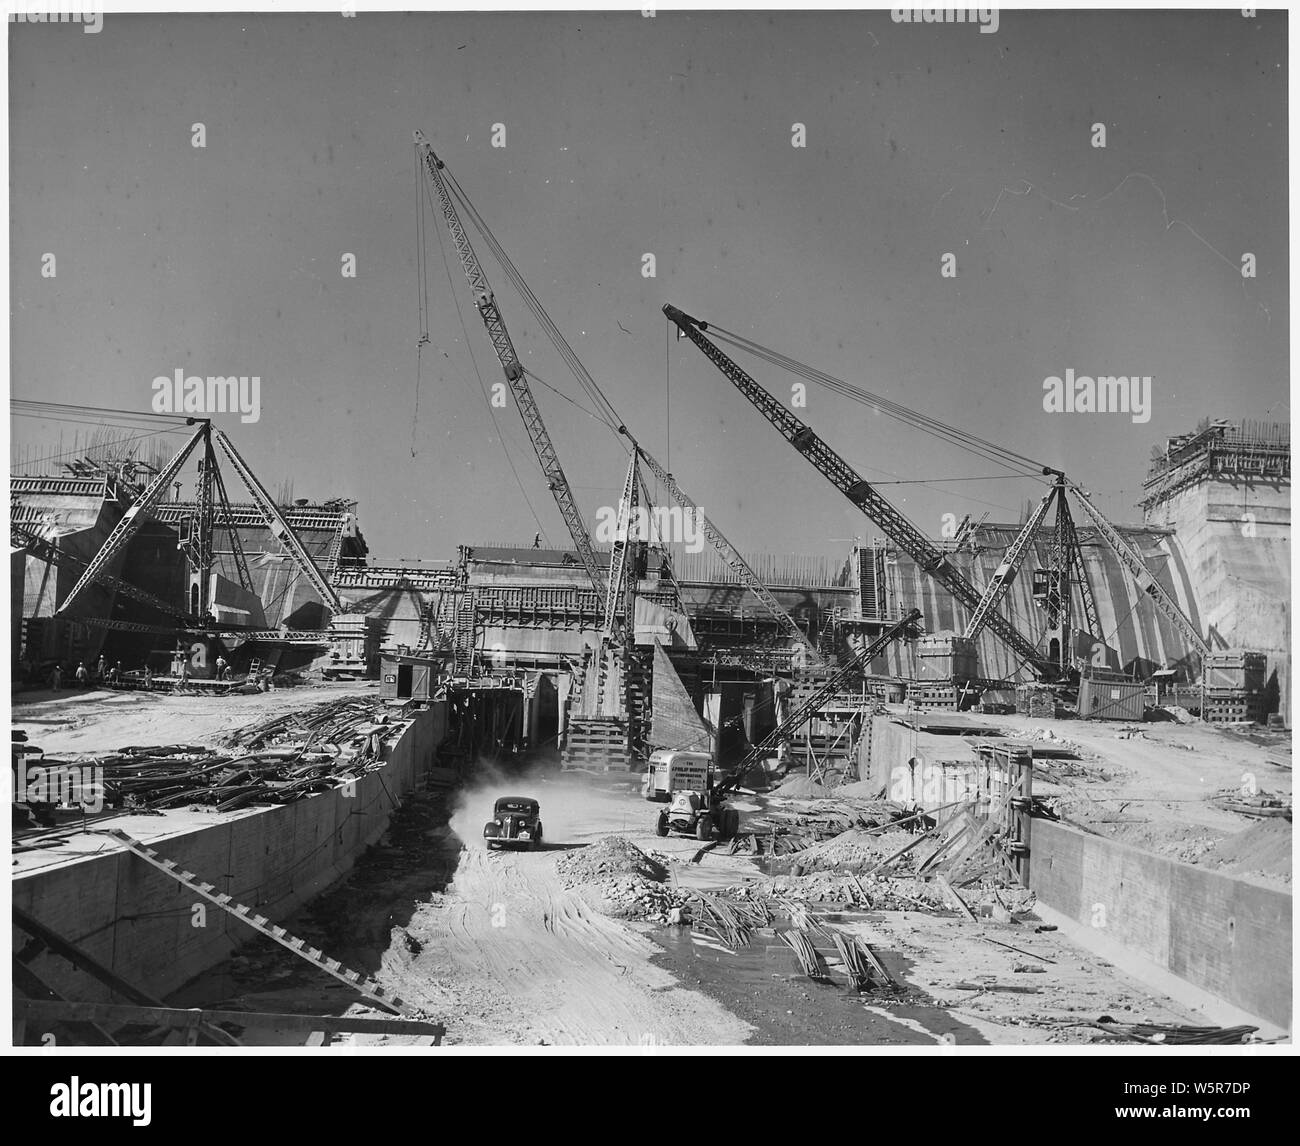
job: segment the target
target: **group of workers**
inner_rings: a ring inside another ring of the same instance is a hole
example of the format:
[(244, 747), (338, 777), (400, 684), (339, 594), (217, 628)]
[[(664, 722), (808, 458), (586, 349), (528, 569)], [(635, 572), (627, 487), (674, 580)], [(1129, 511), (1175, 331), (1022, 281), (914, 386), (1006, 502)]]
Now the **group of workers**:
[[(77, 688), (88, 688), (98, 685), (117, 685), (125, 682), (121, 660), (110, 665), (102, 654), (92, 671), (83, 659), (71, 674)], [(49, 685), (52, 691), (59, 692), (64, 686), (65, 671), (62, 665), (56, 663), (49, 673)], [(181, 657), (177, 673), (178, 689), (186, 689), (191, 678), (189, 658)], [(233, 679), (230, 664), (222, 655), (215, 659), (216, 680), (223, 681)], [(143, 669), (142, 683), (147, 690), (153, 686), (154, 674), (147, 663)], [(264, 691), (267, 685), (259, 678), (259, 686)]]

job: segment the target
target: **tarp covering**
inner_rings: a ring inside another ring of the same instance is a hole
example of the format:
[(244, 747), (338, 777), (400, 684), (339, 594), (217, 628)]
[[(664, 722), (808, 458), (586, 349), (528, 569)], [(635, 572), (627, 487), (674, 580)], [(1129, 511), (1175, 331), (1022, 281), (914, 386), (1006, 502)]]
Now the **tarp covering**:
[(654, 649), (652, 688), (652, 717), (648, 738), (651, 745), (657, 748), (690, 748), (697, 751), (708, 751), (712, 731), (696, 711), (690, 696), (670, 660), (662, 643), (656, 641)]

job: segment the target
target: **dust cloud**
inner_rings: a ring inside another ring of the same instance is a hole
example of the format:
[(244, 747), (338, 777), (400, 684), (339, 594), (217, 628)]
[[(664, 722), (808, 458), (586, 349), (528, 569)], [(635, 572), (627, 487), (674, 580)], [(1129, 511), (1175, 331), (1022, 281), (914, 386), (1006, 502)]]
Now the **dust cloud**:
[(449, 823), (452, 830), (465, 847), (486, 850), (482, 827), (492, 816), (494, 802), (502, 796), (532, 797), (539, 802), (545, 842), (547, 847), (583, 845), (603, 836), (626, 831), (644, 832), (652, 827), (652, 807), (633, 792), (606, 791), (589, 786), (581, 779), (555, 775), (554, 769), (500, 770), (480, 763), (464, 787), (458, 790)]

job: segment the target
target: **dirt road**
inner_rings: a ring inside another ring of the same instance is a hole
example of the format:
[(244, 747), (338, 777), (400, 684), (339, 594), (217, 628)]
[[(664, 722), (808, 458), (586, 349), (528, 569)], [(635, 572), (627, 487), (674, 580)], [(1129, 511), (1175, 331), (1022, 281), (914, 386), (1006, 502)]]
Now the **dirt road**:
[[(1188, 1021), (1190, 1016), (1057, 937), (1032, 934), (1032, 928), (905, 912), (846, 915), (838, 926), (864, 928), (892, 974), (916, 992), (900, 1005), (882, 1006), (834, 984), (809, 982), (773, 935), (740, 952), (717, 951), (694, 941), (688, 929), (622, 921), (605, 914), (591, 887), (569, 889), (556, 865), (566, 853), (615, 834), (662, 856), (674, 885), (712, 890), (762, 879), (752, 862), (715, 848), (693, 863), (700, 846), (694, 839), (655, 836), (653, 808), (631, 791), (605, 791), (553, 774), (479, 775), (478, 787), (462, 793), (419, 793), (396, 818), (385, 840), (363, 857), (344, 883), (283, 922), (338, 959), (374, 975), (403, 999), (445, 1024), (450, 1045), (675, 1046), (761, 1044), (914, 1045), (1085, 1041), (1086, 1032), (1059, 1029), (1061, 1022), (1123, 1012), (1152, 1021)], [(210, 742), (222, 731), (358, 689), (356, 684), (226, 699), (95, 692), (20, 698), (14, 716), (48, 752), (102, 752), (133, 743)], [(173, 1000), (179, 1005), (338, 1013), (359, 1008), (346, 990), (273, 944), (252, 944)], [(1249, 752), (1224, 751), (1220, 733), (1171, 729), (1134, 742), (1082, 728), (1076, 734), (1090, 756), (1123, 763), (1123, 800), (1138, 799), (1161, 767), (1178, 778), (1183, 807), (1203, 804), (1205, 788), (1222, 782)], [(539, 851), (487, 851), (481, 833), (495, 796), (532, 795), (541, 802), (547, 847)], [(1054, 962), (1025, 958), (990, 941), (999, 937), (1017, 947), (1031, 946)], [(1193, 750), (1171, 748), (1153, 740), (1194, 740)]]
[(743, 1043), (751, 1028), (704, 995), (681, 988), (674, 976), (649, 964), (658, 947), (628, 926), (599, 914), (581, 895), (561, 888), (554, 867), (560, 848), (539, 852), (489, 852), (475, 844), (466, 849), (449, 892), (415, 916), (407, 928), (424, 949), (399, 968), (386, 956), (383, 975), (401, 980), (407, 999), (438, 1014), (449, 1028), (448, 1042), (544, 1045), (687, 1045)]

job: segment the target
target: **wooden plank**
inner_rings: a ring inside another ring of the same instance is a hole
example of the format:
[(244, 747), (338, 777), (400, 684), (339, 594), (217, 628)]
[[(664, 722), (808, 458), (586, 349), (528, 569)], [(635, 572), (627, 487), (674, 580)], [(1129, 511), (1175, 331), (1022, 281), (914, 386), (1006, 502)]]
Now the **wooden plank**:
[(942, 890), (949, 901), (963, 916), (968, 921), (975, 922), (976, 918), (964, 901), (951, 885), (947, 878), (942, 875), (937, 875), (934, 881)]
[[(64, 999), (30, 969), (15, 959), (12, 966), (14, 989), (27, 995), (28, 999), (14, 998), (14, 1016), (24, 1038), (28, 1016), (25, 1011), (20, 1019), (19, 1004), (28, 1002), (45, 1003), (65, 1003)], [(102, 1041), (89, 1044), (113, 1046), (121, 1045), (100, 1025), (87, 1019), (69, 1017), (62, 1020), (70, 1029), (85, 1028)], [(15, 1031), (15, 1045), (21, 1045), (20, 1035)], [(46, 1033), (51, 1022), (43, 1025)]]
[(930, 837), (932, 833), (927, 832), (919, 835), (911, 842), (874, 866), (865, 873), (870, 875), (891, 865), (897, 860), (918, 846)]
[(1012, 951), (1037, 959), (1050, 964), (1055, 964), (1056, 960), (1050, 958), (1042, 955), (992, 938), (986, 935), (981, 937), (991, 943)]
[[(17, 907), (12, 908), (14, 925), (37, 939), (54, 954), (63, 958), (111, 990), (134, 1003), (149, 1006), (163, 1006), (160, 1000), (129, 982), (44, 924)], [(225, 1031), (213, 1026), (205, 1026), (204, 1033), (218, 1045), (239, 1046), (239, 1042)]]
[(143, 1007), (131, 1004), (84, 1003), (61, 1000), (15, 999), (14, 1013), (29, 1022), (40, 1020), (146, 1024), (162, 1027), (184, 1028), (197, 1023), (212, 1025), (224, 1023), (246, 1027), (270, 1028), (308, 1035), (313, 1032), (384, 1034), (442, 1038), (446, 1030), (442, 1024), (416, 1019), (298, 1014), (210, 1009), (189, 1009), (166, 1007)]

